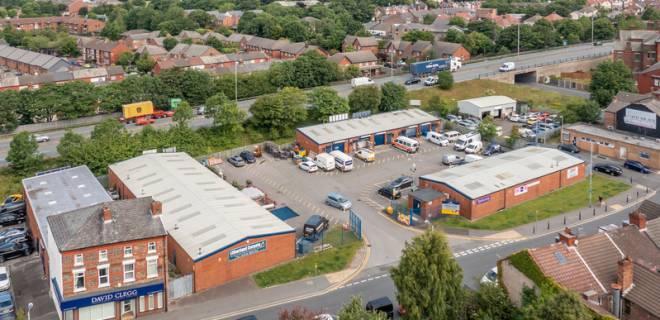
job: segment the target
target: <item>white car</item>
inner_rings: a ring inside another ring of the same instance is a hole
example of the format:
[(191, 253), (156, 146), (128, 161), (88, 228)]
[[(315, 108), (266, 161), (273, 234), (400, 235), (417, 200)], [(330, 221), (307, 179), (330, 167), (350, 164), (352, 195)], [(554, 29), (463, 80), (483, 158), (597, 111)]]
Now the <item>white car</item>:
[(315, 315), (314, 320), (334, 320), (339, 318), (335, 318), (333, 315), (327, 314), (320, 314), (316, 316)]
[(1, 267), (0, 268), (0, 291), (5, 291), (9, 289), (10, 287), (10, 281), (9, 272), (7, 268), (8, 267), (3, 266)]
[(480, 283), (484, 284), (489, 283), (498, 284), (498, 268), (496, 267), (494, 267), (483, 276), (480, 282)]
[(506, 62), (502, 64), (502, 65), (499, 69), (500, 72), (505, 72), (512, 71), (516, 69), (515, 63), (513, 62)]
[(299, 164), (299, 168), (306, 172), (310, 173), (318, 171), (318, 166), (312, 161), (304, 161)]
[(39, 135), (41, 136), (36, 136), (35, 140), (39, 143), (46, 142), (47, 142), (51, 139), (48, 136), (44, 135)]
[(424, 81), (424, 85), (427, 86), (432, 86), (437, 84), (438, 82), (438, 78), (435, 76), (430, 76)]
[(520, 115), (516, 114), (517, 113), (513, 113), (508, 116), (508, 120), (512, 122), (519, 122), (520, 120)]

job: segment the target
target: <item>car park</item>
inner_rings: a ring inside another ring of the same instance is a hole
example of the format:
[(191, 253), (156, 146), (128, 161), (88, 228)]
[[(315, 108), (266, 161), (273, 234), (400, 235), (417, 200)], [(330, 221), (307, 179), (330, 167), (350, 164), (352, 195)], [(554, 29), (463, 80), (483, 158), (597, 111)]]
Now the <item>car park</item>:
[(457, 155), (453, 154), (445, 154), (442, 159), (442, 163), (446, 165), (455, 165), (460, 163), (465, 160), (461, 157)]
[(9, 291), (0, 292), (0, 319), (15, 319), (15, 312), (14, 301), (13, 297)]
[(494, 155), (494, 154), (503, 152), (502, 151), (502, 148), (500, 144), (494, 143), (490, 143), (483, 152), (483, 155), (488, 156)]
[(640, 162), (632, 160), (626, 160), (624, 163), (624, 168), (626, 168), (635, 171), (645, 174), (647, 174), (651, 173), (651, 170)]
[(409, 176), (402, 176), (390, 182), (389, 186), (400, 189), (405, 189), (413, 186), (413, 178)]
[(316, 155), (314, 159), (314, 161), (319, 168), (325, 171), (329, 171), (334, 170), (336, 166), (335, 163), (334, 157), (327, 153), (321, 153), (317, 155)]
[(575, 145), (571, 144), (560, 144), (558, 147), (559, 150), (571, 153), (578, 153), (580, 152), (579, 148)]
[(618, 166), (610, 164), (597, 164), (593, 166), (593, 170), (596, 171), (614, 176), (619, 176), (623, 174), (623, 169)]
[(355, 154), (355, 156), (363, 161), (367, 162), (371, 162), (375, 161), (375, 152), (372, 150), (364, 148), (360, 148)]
[(13, 258), (30, 255), (32, 251), (31, 244), (28, 242), (21, 242), (17, 243), (13, 242), (6, 242), (1, 244), (0, 245), (0, 263)]
[(405, 81), (405, 85), (411, 85), (421, 83), (421, 79), (418, 77), (411, 77)]
[(537, 118), (534, 116), (529, 116), (531, 117), (527, 117), (526, 122), (528, 125), (532, 125), (536, 123), (537, 121), (538, 123), (538, 118)]
[(328, 205), (336, 208), (342, 210), (347, 210), (351, 208), (352, 207), (352, 203), (346, 198), (342, 195), (338, 193), (331, 193), (327, 195), (325, 202)]
[(5, 266), (0, 266), (0, 291), (5, 291), (9, 289), (10, 287), (10, 280), (9, 271), (7, 267)]
[(519, 128), (518, 131), (521, 137), (526, 138), (534, 138), (536, 137), (536, 133), (530, 129), (528, 128)]
[(28, 241), (30, 237), (29, 233), (26, 228), (22, 227), (9, 227), (11, 228), (6, 228), (0, 231), (0, 244), (8, 241)]
[(378, 189), (377, 193), (382, 196), (389, 199), (394, 200), (401, 198), (401, 193), (399, 189), (390, 186), (386, 186), (379, 189)]
[(480, 141), (482, 136), (478, 133), (474, 132), (469, 132), (459, 137), (455, 142), (453, 148), (454, 150), (461, 151), (465, 150), (466, 147), (473, 142)]
[(467, 154), (477, 154), (481, 152), (483, 145), (484, 144), (480, 141), (474, 141), (470, 143), (465, 147), (464, 152)]
[(39, 143), (47, 142), (51, 139), (46, 135), (39, 135), (38, 137), (37, 135), (35, 139), (37, 143)]
[(245, 161), (243, 159), (240, 155), (236, 155), (227, 159), (227, 161), (231, 164), (236, 167), (242, 167), (246, 165)]
[(246, 163), (251, 164), (256, 162), (256, 158), (253, 153), (253, 152), (245, 150), (245, 151), (240, 152), (239, 156), (243, 159)]
[(485, 284), (489, 283), (496, 284), (498, 283), (498, 267), (494, 267), (486, 273), (481, 279), (480, 283)]
[(351, 171), (353, 168), (353, 161), (351, 157), (344, 153), (338, 150), (330, 151), (330, 155), (334, 157), (335, 164), (336, 168), (343, 172)]
[(519, 115), (515, 113), (511, 113), (513, 114), (509, 114), (508, 117), (507, 117), (509, 121), (514, 122), (519, 122), (520, 120), (520, 115)]
[(299, 168), (304, 171), (310, 173), (312, 173), (318, 171), (318, 166), (312, 161), (304, 161), (299, 164)]

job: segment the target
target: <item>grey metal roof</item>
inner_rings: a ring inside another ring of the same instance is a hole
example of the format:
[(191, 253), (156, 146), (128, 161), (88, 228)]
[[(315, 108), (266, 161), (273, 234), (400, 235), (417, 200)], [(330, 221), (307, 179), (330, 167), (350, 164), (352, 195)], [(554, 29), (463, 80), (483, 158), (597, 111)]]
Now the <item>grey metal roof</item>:
[(429, 202), (434, 200), (442, 196), (444, 194), (440, 192), (430, 188), (424, 188), (422, 189), (418, 189), (409, 194), (411, 196), (421, 201), (425, 202)]
[[(59, 250), (66, 251), (135, 240), (145, 239), (167, 235), (159, 216), (152, 215), (151, 210), (152, 197), (141, 198), (115, 201), (97, 204), (92, 206), (53, 216), (47, 218), (52, 235)], [(103, 207), (108, 208), (111, 213), (112, 221), (105, 224), (103, 217)]]
[(583, 124), (576, 124), (565, 127), (565, 130), (573, 130), (580, 133), (588, 134), (605, 138), (628, 144), (639, 146), (655, 150), (660, 150), (660, 143), (658, 140), (647, 138), (640, 139), (640, 138), (629, 133), (623, 133), (616, 131), (603, 129), (595, 126)]
[(138, 197), (151, 196), (162, 203), (162, 220), (166, 230), (189, 255), (194, 261), (198, 261), (247, 238), (294, 232), (295, 230), (259, 205), (185, 153), (157, 153), (144, 155), (114, 164), (109, 167), (132, 193)]
[(462, 100), (459, 102), (467, 102), (472, 104), (480, 108), (487, 108), (512, 103), (516, 104), (516, 100), (510, 98), (505, 96), (484, 96), (484, 97)]
[(24, 192), (36, 218), (43, 240), (47, 246), (48, 230), (47, 217), (94, 205), (99, 203), (112, 201), (111, 197), (88, 168), (87, 166), (81, 166), (24, 179), (22, 181)]
[(356, 118), (337, 122), (320, 124), (306, 127), (296, 129), (314, 141), (318, 144), (323, 144), (376, 133), (412, 126), (438, 120), (438, 118), (420, 109), (415, 108), (404, 110), (377, 114), (363, 118)]
[(175, 47), (171, 49), (169, 53), (175, 55), (182, 55), (186, 57), (198, 57), (204, 54), (208, 50), (214, 49), (212, 47), (204, 45), (179, 43)]
[(451, 168), (427, 175), (422, 176), (421, 179), (442, 183), (461, 193), (472, 200), (552, 173), (561, 170), (577, 165), (585, 161), (555, 149), (538, 147), (527, 147), (463, 165)]
[(19, 62), (27, 64), (31, 64), (29, 63), (36, 58), (39, 54), (39, 53), (34, 52), (30, 51), (26, 51), (18, 60)]

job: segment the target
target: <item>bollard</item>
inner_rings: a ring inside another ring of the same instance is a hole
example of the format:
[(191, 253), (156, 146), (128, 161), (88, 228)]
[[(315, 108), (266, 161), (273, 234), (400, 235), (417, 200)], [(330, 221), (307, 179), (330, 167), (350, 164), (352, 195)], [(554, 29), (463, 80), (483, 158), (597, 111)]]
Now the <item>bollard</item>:
[(648, 194), (648, 187), (646, 187), (646, 194)]
[(579, 212), (579, 220), (581, 220), (582, 219), (581, 212), (580, 210)]
[(608, 207), (606, 203), (605, 202), (604, 212), (607, 212), (607, 207)]
[(563, 224), (566, 225), (566, 217), (564, 214), (563, 220)]
[(594, 208), (593, 211), (593, 216), (597, 215), (596, 214), (596, 208)]
[(639, 198), (639, 191), (636, 191), (637, 197), (638, 200)]
[(547, 226), (547, 230), (551, 229), (550, 228), (550, 220), (548, 220)]
[(633, 179), (631, 175), (630, 180), (630, 184), (634, 183), (633, 182)]
[(534, 235), (535, 233), (535, 224), (533, 227), (532, 233), (533, 232)]
[(626, 195), (626, 203), (629, 203), (629, 197), (630, 196)]

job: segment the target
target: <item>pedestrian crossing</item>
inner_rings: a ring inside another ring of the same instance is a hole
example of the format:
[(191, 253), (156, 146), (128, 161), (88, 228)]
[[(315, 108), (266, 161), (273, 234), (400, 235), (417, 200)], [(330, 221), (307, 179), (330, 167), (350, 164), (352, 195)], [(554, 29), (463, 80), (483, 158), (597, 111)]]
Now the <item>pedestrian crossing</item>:
[(506, 245), (517, 242), (522, 240), (522, 238), (520, 239), (514, 239), (498, 241), (491, 244), (481, 246), (471, 249), (461, 251), (453, 254), (454, 258), (458, 258), (478, 253), (489, 250)]

